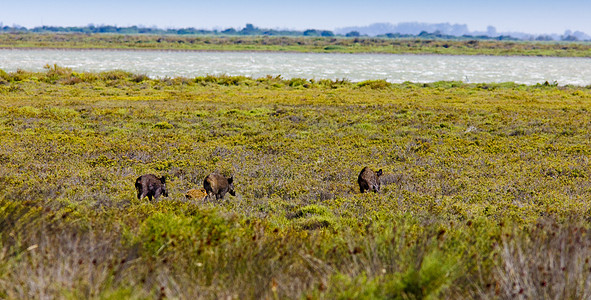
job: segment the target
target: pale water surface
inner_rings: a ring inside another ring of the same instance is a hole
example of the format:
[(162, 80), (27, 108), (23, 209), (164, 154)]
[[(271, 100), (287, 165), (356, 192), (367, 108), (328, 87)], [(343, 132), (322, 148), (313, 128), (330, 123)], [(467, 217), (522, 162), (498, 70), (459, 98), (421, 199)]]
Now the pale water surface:
[(192, 77), (208, 75), (242, 75), (257, 78), (269, 75), (275, 76), (280, 75), (285, 78), (328, 79), (347, 79), (355, 82), (372, 79), (384, 79), (390, 82), (399, 83), (407, 81), (416, 82), (459, 81), (484, 83), (509, 81), (518, 83), (531, 84), (556, 81), (560, 85), (570, 84), (584, 86), (591, 85), (591, 59), (587, 58), (511, 57), (483, 56), (400, 55), (376, 54), (319, 54), (297, 53), (217, 52), (144, 51), (102, 50), (22, 50), (0, 49), (0, 69), (11, 72), (21, 69), (31, 71), (42, 71), (45, 64), (56, 64), (79, 71), (104, 71), (118, 69), (155, 77)]

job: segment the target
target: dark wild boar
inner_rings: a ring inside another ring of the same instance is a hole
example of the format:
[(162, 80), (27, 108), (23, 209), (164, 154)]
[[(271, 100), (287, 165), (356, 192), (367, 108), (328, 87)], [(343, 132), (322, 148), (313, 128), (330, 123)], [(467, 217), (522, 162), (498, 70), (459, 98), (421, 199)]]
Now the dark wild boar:
[(160, 178), (152, 174), (147, 174), (141, 176), (137, 178), (135, 183), (135, 187), (137, 191), (137, 196), (139, 200), (140, 200), (147, 196), (151, 202), (153, 196), (156, 201), (161, 195), (168, 197), (168, 193), (166, 187), (166, 180), (164, 175)]
[(360, 173), (358, 177), (358, 182), (361, 194), (368, 190), (375, 192), (379, 192), (381, 184), (379, 178), (382, 174), (382, 169), (376, 172), (371, 169), (365, 166)]
[(229, 192), (231, 196), (235, 196), (233, 181), (233, 176), (228, 178), (216, 173), (212, 173), (207, 176), (204, 180), (203, 184), (204, 188), (207, 193), (206, 199), (210, 199), (215, 195), (216, 200), (223, 199), (224, 195)]

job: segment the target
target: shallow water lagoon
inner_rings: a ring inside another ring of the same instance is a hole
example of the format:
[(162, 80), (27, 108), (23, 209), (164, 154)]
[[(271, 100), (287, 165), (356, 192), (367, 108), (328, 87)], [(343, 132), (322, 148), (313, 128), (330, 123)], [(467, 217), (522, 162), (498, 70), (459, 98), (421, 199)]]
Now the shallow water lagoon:
[(413, 82), (459, 81), (485, 83), (498, 82), (513, 82), (525, 84), (533, 84), (546, 82), (584, 86), (591, 85), (591, 59), (586, 58), (467, 56), (419, 55), (355, 54), (274, 53), (270, 52), (202, 52), (156, 51), (94, 50), (58, 50), (46, 49), (24, 50), (0, 49), (0, 69), (10, 72), (20, 69), (31, 71), (41, 71), (46, 64), (56, 64), (79, 71), (104, 71), (120, 69), (153, 77), (192, 77), (208, 75), (239, 75), (257, 78), (269, 75), (275, 76), (280, 75), (284, 78), (345, 79), (356, 81), (375, 79), (384, 79), (392, 83)]

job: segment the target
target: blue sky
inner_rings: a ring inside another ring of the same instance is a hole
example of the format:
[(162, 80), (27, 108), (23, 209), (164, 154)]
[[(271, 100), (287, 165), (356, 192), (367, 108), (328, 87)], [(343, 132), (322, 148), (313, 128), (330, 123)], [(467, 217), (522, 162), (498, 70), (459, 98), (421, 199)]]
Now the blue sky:
[(189, 1), (175, 0), (163, 1), (145, 0), (94, 1), (46, 0), (0, 0), (0, 22), (8, 26), (17, 25), (32, 27), (44, 25), (69, 26), (85, 26), (89, 24), (126, 26), (137, 25), (171, 28), (192, 27), (206, 29), (242, 28), (247, 22), (263, 28), (288, 29), (322, 29), (333, 30), (340, 27), (353, 26), (362, 26), (380, 22), (398, 23), (403, 22), (413, 22), (467, 24), (471, 31), (484, 31), (488, 25), (495, 26), (498, 32), (516, 31), (535, 34), (550, 33), (562, 33), (566, 30), (579, 30), (591, 35), (591, 0), (500, 0), (496, 1), (466, 0), (437, 1), (431, 0), (399, 1), (371, 0), (335, 0), (325, 1), (304, 0), (294, 1), (244, 0)]

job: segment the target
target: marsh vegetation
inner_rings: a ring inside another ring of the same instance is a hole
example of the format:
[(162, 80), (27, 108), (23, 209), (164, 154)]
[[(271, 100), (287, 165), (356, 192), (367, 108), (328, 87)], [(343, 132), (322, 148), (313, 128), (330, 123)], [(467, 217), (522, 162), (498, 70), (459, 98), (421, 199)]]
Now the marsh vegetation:
[[(320, 80), (216, 76), (154, 79), (126, 72), (80, 73), (54, 65), (43, 72), (0, 72), (0, 298), (198, 298), (396, 298), (400, 299), (519, 298), (588, 298), (591, 292), (591, 225), (590, 111), (590, 88), (552, 85), (478, 84), (451, 82), (393, 84), (380, 80), (352, 83), (345, 80)], [(226, 195), (223, 200), (206, 202), (184, 196), (187, 190), (200, 188), (206, 175), (215, 171), (234, 178), (235, 196)], [(137, 198), (134, 183), (139, 174), (166, 175), (168, 197), (152, 202)], [(380, 193), (358, 193), (357, 176), (364, 166), (383, 170)]]

